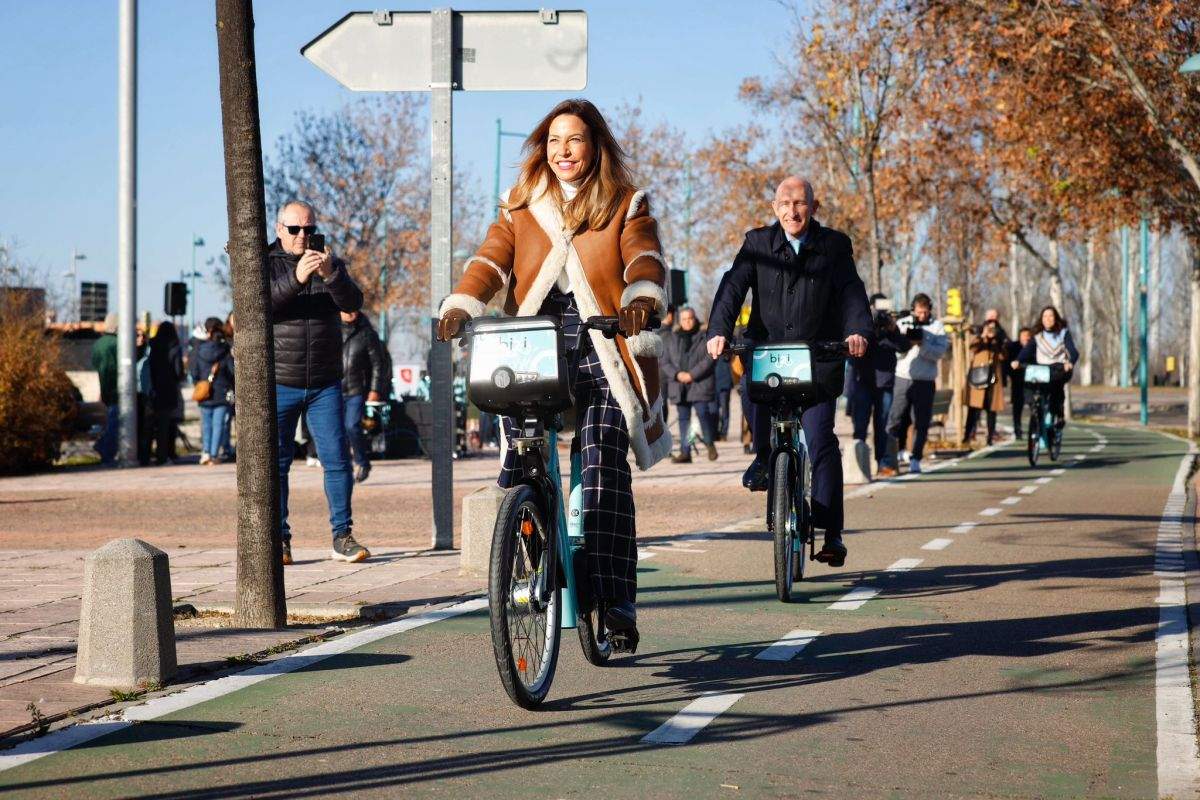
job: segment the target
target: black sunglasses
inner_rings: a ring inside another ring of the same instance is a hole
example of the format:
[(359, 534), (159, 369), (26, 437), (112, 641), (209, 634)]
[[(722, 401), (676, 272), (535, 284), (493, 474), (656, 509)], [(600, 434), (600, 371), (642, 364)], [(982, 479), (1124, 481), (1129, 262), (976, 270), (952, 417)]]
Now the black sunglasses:
[(316, 233), (318, 229), (316, 225), (307, 225), (303, 226), (299, 225), (284, 225), (284, 227), (290, 235), (298, 235), (301, 231), (310, 236)]

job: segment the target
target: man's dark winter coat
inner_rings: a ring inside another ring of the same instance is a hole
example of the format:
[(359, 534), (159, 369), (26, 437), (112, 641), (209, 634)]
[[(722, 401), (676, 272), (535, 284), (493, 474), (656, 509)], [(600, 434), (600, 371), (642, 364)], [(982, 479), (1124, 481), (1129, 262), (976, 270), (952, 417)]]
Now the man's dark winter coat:
[[(714, 399), (715, 363), (706, 350), (706, 336), (698, 327), (687, 333), (676, 327), (671, 336), (663, 338), (663, 354), (660, 360), (661, 373), (668, 382), (668, 400), (672, 403), (691, 402), (708, 402)], [(676, 378), (679, 372), (688, 372), (692, 379), (692, 383), (682, 383)]]
[(270, 281), (276, 376), (276, 383), (296, 388), (320, 388), (342, 379), (342, 338), (339, 311), (359, 311), (364, 297), (340, 260), (334, 259), (334, 274), (328, 281), (314, 273), (306, 284), (301, 284), (294, 275), (299, 257), (286, 253), (277, 239), (269, 248), (267, 259)]
[[(806, 341), (841, 341), (853, 333), (873, 340), (874, 331), (865, 288), (855, 266), (850, 239), (842, 233), (811, 221), (799, 254), (794, 252), (779, 222), (749, 231), (731, 269), (726, 273), (717, 289), (708, 330), (708, 339), (718, 335), (730, 338), (747, 291), (755, 292), (746, 337), (757, 342)], [(836, 398), (843, 391), (844, 359), (815, 361), (814, 374), (820, 399)]]
[(381, 396), (385, 395), (387, 380), (381, 342), (376, 332), (366, 316), (360, 313), (352, 324), (342, 323), (343, 347), (343, 396), (353, 396), (377, 391)]

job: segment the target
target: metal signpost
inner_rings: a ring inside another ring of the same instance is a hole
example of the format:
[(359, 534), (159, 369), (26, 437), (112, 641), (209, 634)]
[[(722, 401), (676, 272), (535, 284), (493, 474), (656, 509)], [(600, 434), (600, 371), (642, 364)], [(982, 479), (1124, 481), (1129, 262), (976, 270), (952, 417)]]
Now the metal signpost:
[[(352, 91), (431, 91), (431, 248), (429, 309), (431, 332), (435, 331), (440, 303), (450, 291), (452, 263), (452, 91), (457, 90), (583, 90), (587, 76), (587, 17), (584, 11), (456, 11), (447, 8), (424, 12), (352, 12), (300, 49), (304, 56)], [(431, 336), (430, 371), (433, 420), (432, 442), (433, 548), (451, 549), (453, 532), (452, 460), (455, 430), (450, 346)]]
[(118, 292), (119, 297), (118, 364), (119, 426), (119, 459), (124, 466), (137, 465), (137, 392), (135, 371), (136, 349), (136, 204), (137, 0), (121, 0), (119, 10), (118, 120)]

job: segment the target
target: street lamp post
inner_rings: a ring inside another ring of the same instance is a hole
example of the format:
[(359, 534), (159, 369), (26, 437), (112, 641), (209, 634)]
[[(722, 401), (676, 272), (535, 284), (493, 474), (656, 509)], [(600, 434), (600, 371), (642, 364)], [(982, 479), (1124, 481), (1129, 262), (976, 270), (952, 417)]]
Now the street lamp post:
[(1140, 421), (1142, 425), (1149, 425), (1148, 402), (1149, 354), (1148, 349), (1148, 294), (1149, 272), (1149, 218), (1143, 215), (1140, 225), (1140, 276), (1138, 285), (1139, 299), (1139, 367), (1138, 371), (1140, 395)]
[(206, 244), (203, 238), (193, 234), (192, 241), (192, 261), (190, 277), (191, 279), (191, 323), (190, 330), (194, 330), (196, 325), (196, 277), (200, 275), (196, 268), (196, 251), (198, 247), (202, 247)]
[(72, 248), (67, 276), (71, 278), (72, 288), (72, 292), (70, 300), (70, 307), (72, 310), (72, 322), (80, 322), (79, 285), (77, 270), (77, 262), (88, 258), (85, 254), (77, 252), (76, 248)]

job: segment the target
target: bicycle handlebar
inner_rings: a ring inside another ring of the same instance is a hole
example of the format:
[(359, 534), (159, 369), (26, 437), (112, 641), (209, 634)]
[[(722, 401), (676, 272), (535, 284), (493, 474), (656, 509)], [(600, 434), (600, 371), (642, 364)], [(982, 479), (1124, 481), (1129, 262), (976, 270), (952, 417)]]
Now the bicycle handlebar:
[[(801, 341), (797, 343), (806, 345), (816, 354), (845, 357), (849, 355), (849, 345), (844, 341)], [(727, 345), (723, 354), (724, 359), (734, 356), (742, 356), (750, 354), (755, 347), (767, 343), (752, 343), (744, 341), (733, 341)]]
[[(618, 316), (592, 316), (581, 322), (581, 327), (585, 330), (596, 330), (607, 338), (611, 339), (618, 335), (623, 335), (620, 330)], [(463, 322), (457, 335), (451, 338), (462, 341), (473, 336), (475, 319), (468, 319)], [(659, 317), (653, 315), (648, 318), (647, 323), (643, 330), (656, 330), (660, 328), (662, 323)]]

